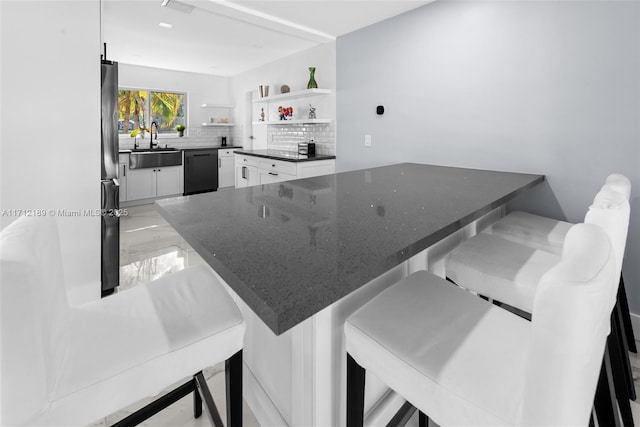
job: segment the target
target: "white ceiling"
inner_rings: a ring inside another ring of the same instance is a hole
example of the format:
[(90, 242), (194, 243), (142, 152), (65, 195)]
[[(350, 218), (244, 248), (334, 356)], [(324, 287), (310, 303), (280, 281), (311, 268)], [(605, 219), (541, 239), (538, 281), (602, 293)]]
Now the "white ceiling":
[[(103, 41), (107, 43), (108, 59), (130, 64), (224, 76), (231, 76), (317, 45), (333, 41), (337, 37), (426, 4), (435, 0), (255, 0), (251, 1), (211, 0), (179, 0), (195, 8), (188, 14), (169, 7), (161, 7), (162, 0), (102, 0), (102, 21)], [(160, 22), (173, 24), (171, 29), (160, 28)]]

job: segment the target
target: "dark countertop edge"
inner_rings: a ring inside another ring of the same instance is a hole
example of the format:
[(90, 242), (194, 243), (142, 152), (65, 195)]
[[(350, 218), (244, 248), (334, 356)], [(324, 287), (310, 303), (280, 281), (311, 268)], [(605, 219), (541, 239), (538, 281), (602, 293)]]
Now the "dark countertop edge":
[(336, 159), (336, 155), (318, 155), (304, 159), (297, 159), (289, 157), (283, 157), (275, 155), (271, 155), (259, 153), (255, 153), (250, 150), (244, 150), (240, 149), (233, 152), (239, 154), (247, 155), (256, 157), (265, 158), (276, 160), (286, 161), (295, 163), (312, 161), (329, 160)]
[[(241, 149), (244, 147), (240, 146), (229, 145), (227, 146), (210, 146), (182, 148), (176, 148), (176, 150), (183, 151), (201, 150), (212, 149), (218, 150), (221, 149)], [(119, 149), (119, 154), (129, 154), (133, 152), (132, 149)]]

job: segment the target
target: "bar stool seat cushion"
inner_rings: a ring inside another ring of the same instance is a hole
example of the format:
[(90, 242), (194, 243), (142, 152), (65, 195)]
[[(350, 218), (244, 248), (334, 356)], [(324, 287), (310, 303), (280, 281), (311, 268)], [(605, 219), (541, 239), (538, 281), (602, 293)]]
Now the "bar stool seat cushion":
[[(576, 224), (568, 233), (560, 261), (543, 275), (536, 290), (531, 323), (508, 312), (426, 271), (415, 273), (387, 289), (353, 314), (345, 324), (346, 351), (360, 368), (375, 375), (439, 425), (464, 426), (496, 425), (501, 426), (584, 426), (588, 424), (601, 365), (613, 302), (609, 296), (618, 283), (615, 279), (615, 259), (608, 236), (600, 227), (590, 224)], [(347, 401), (358, 402), (359, 374), (354, 374), (347, 388)], [(357, 422), (362, 408), (359, 403), (348, 408), (347, 419)], [(356, 369), (348, 358), (348, 368)]]
[(513, 242), (491, 234), (480, 233), (470, 239), (450, 253), (446, 261), (447, 276), (456, 283), (463, 287), (467, 284), (473, 284), (473, 291), (531, 313), (535, 291), (543, 274), (559, 262), (560, 257), (551, 253)]
[[(520, 211), (515, 211), (489, 226), (483, 232), (496, 235), (502, 238), (560, 255), (562, 251), (562, 247), (567, 233), (573, 224), (568, 222), (536, 215)], [(620, 193), (629, 201), (631, 190), (631, 184), (628, 178), (620, 174), (611, 174), (606, 178), (606, 182), (600, 190), (614, 191)]]
[[(55, 423), (58, 411), (67, 419), (69, 411), (87, 411), (87, 416), (81, 419), (91, 419), (92, 401), (102, 400), (102, 411), (106, 402), (110, 402), (114, 412), (138, 400), (142, 396), (151, 396), (159, 393), (168, 385), (189, 377), (201, 369), (227, 359), (242, 348), (244, 331), (243, 318), (230, 296), (205, 266), (197, 266), (117, 294), (74, 310), (68, 351), (61, 367), (59, 380), (51, 398), (53, 402), (47, 421)], [(210, 305), (200, 304), (202, 300), (211, 301)]]
[[(383, 381), (432, 418), (443, 425), (512, 425), (517, 419), (523, 397), (531, 328), (530, 323), (479, 299), (466, 291), (426, 271), (419, 271), (389, 288), (348, 319), (345, 328), (347, 351), (358, 363), (372, 371)], [(429, 407), (420, 407), (419, 402), (428, 402)]]
[(154, 395), (184, 379), (192, 380), (193, 375), (208, 367), (229, 359), (242, 349), (245, 325), (239, 310), (219, 279), (205, 266), (193, 267), (138, 287), (98, 300), (77, 306), (68, 305), (57, 228), (51, 217), (24, 217), (12, 223), (0, 232), (1, 320), (2, 392), (1, 396), (0, 425), (82, 426), (90, 424), (129, 405)]
[(574, 224), (528, 213), (520, 211), (514, 211), (498, 221), (486, 228), (483, 232), (495, 235), (517, 243), (523, 243), (534, 248), (560, 255), (562, 251), (562, 247), (568, 231)]

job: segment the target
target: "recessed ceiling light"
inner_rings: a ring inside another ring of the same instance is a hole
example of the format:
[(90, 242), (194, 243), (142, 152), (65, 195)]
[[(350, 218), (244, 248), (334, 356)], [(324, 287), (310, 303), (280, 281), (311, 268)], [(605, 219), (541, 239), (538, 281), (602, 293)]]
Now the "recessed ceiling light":
[(171, 29), (173, 25), (169, 23), (164, 22), (160, 22), (159, 25), (161, 27), (167, 29)]
[(191, 13), (195, 7), (188, 4), (181, 2), (177, 0), (163, 0), (161, 4), (161, 6), (166, 7), (168, 7), (181, 12), (186, 13)]
[(259, 49), (265, 47), (261, 44), (259, 43), (255, 43), (251, 45), (254, 48)]

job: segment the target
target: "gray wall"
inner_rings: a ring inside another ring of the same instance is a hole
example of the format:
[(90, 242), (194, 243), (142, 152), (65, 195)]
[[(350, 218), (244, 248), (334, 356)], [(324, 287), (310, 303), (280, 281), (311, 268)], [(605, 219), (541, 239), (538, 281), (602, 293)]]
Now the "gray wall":
[[(640, 63), (640, 2), (527, 2), (439, 1), (337, 39), (337, 169), (341, 171), (405, 161), (546, 174), (547, 181), (512, 203), (510, 207), (576, 222), (583, 220), (586, 210), (608, 173), (621, 172), (633, 180), (632, 217), (624, 270), (632, 312), (640, 313)], [(364, 134), (372, 134), (372, 147), (364, 147)], [(375, 106), (385, 105), (385, 115), (376, 116)]]

